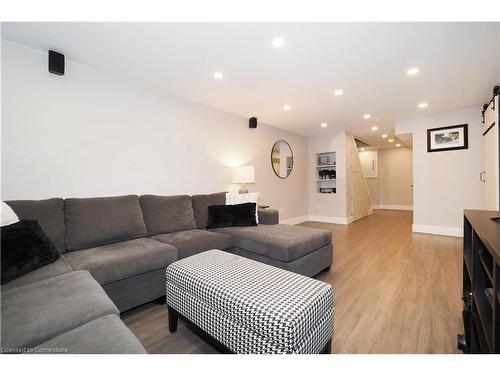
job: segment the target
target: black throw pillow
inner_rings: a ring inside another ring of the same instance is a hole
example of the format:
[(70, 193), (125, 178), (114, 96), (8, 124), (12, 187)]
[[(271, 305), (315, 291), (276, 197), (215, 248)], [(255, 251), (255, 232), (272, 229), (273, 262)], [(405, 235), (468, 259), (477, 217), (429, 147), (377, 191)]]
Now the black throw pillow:
[(1, 285), (23, 275), (53, 262), (61, 256), (52, 243), (42, 230), (36, 220), (22, 220), (13, 224), (1, 227)]
[(255, 213), (256, 213), (256, 203), (242, 203), (244, 204), (228, 205), (213, 205), (208, 207), (208, 218), (207, 229), (228, 227), (247, 226), (255, 226), (257, 225)]

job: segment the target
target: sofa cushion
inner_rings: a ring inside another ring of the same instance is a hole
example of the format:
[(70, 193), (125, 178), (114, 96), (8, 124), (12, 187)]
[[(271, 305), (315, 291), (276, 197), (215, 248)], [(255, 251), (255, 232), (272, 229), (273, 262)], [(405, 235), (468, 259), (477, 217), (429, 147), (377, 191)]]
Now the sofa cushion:
[(79, 271), (61, 275), (16, 288), (1, 292), (1, 314), (2, 318), (1, 331), (2, 347), (11, 348), (33, 347), (63, 333), (103, 316), (111, 314), (119, 314), (117, 309), (95, 279), (86, 271)]
[[(54, 338), (38, 346), (36, 353), (46, 354), (146, 354), (146, 351), (135, 335), (127, 328), (117, 315), (106, 315), (83, 325)], [(58, 349), (65, 349), (62, 351)]]
[(193, 211), (191, 197), (186, 195), (170, 196), (144, 195), (140, 197), (140, 201), (147, 230), (149, 235), (153, 235), (165, 233), (169, 233), (183, 230), (196, 229), (196, 224)]
[(22, 219), (31, 220), (36, 220), (44, 232), (54, 245), (59, 252), (64, 253), (65, 251), (65, 230), (64, 207), (64, 200), (59, 198), (51, 198), (53, 199), (39, 200), (14, 200), (5, 202), (13, 209), (21, 221)]
[(158, 235), (151, 237), (155, 240), (172, 245), (178, 250), (178, 258), (182, 259), (201, 252), (212, 249), (218, 249), (225, 250), (231, 248), (232, 244), (231, 236), (225, 234), (196, 229), (194, 230), (190, 230)]
[(74, 198), (65, 200), (66, 236), (66, 250), (79, 250), (132, 239), (141, 237), (145, 237), (147, 233), (138, 196), (134, 195), (127, 196), (94, 198)]
[(280, 224), (274, 225), (262, 225), (247, 227), (237, 227), (212, 229), (214, 231), (231, 235), (233, 242), (233, 246), (253, 252), (267, 257), (286, 262), (292, 261), (312, 252), (332, 242), (332, 233), (324, 230), (295, 226)]
[(58, 260), (45, 266), (28, 273), (7, 283), (2, 285), (2, 290), (4, 291), (13, 288), (29, 284), (52, 277), (71, 272), (73, 270), (62, 255)]
[(170, 245), (146, 238), (141, 238), (102, 246), (84, 250), (68, 252), (65, 257), (74, 270), (88, 270), (97, 281), (102, 285), (114, 282), (151, 271), (164, 268), (171, 263), (177, 260), (177, 250)]
[(208, 207), (212, 205), (224, 205), (226, 201), (226, 192), (221, 192), (219, 193), (196, 195), (192, 195), (192, 202), (196, 224), (198, 229), (207, 229), (208, 211)]
[(1, 227), (1, 284), (3, 284), (56, 261), (61, 255), (41, 229), (36, 220), (24, 220)]

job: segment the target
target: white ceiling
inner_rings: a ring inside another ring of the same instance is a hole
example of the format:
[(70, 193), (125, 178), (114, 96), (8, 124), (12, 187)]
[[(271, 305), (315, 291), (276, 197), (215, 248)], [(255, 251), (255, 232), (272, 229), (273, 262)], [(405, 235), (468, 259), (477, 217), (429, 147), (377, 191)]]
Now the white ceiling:
[[(306, 135), (326, 133), (339, 129), (347, 129), (362, 139), (376, 145), (386, 145), (379, 135), (386, 131), (391, 137), (395, 119), (452, 110), (481, 104), (489, 99), (494, 85), (500, 83), (500, 23), (230, 23), (223, 24), (149, 23), (3, 23), (2, 38), (43, 50), (53, 49), (65, 54), (68, 59), (104, 69), (130, 78), (148, 87), (247, 117), (256, 116), (263, 122)], [(412, 66), (420, 67), (420, 74), (409, 78), (405, 71)], [(276, 37), (284, 37), (285, 45), (278, 50), (271, 42)], [(343, 97), (335, 97), (332, 92), (339, 87), (345, 91)], [(427, 101), (430, 106), (424, 110), (417, 109), (418, 102)], [(212, 74), (220, 70), (224, 75), (223, 80), (215, 80)], [(292, 106), (291, 111), (282, 111), (284, 103)], [(361, 118), (366, 112), (373, 116), (369, 121)], [(369, 130), (374, 124), (380, 128), (376, 133)], [(325, 130), (319, 126), (323, 121), (329, 123)]]

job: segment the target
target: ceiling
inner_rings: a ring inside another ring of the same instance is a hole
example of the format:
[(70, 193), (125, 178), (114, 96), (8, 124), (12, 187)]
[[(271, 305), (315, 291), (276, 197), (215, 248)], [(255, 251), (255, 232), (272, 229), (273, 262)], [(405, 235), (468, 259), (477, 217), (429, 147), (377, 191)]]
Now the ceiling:
[[(345, 128), (361, 139), (375, 146), (388, 145), (380, 136), (383, 132), (392, 137), (396, 119), (447, 111), (482, 104), (490, 98), (493, 86), (500, 83), (500, 23), (146, 23), (2, 23), (2, 38), (43, 50), (53, 49), (65, 54), (67, 58), (127, 77), (147, 87), (247, 117), (256, 116), (262, 122), (305, 135), (322, 134)], [(277, 49), (272, 42), (275, 37), (283, 37), (285, 44)], [(405, 72), (412, 67), (418, 67), (421, 73), (410, 77)], [(212, 76), (218, 70), (225, 76), (218, 81)], [(424, 110), (418, 108), (418, 104), (424, 101), (430, 105)], [(333, 94), (334, 89), (342, 89), (344, 94), (338, 97)], [(373, 117), (365, 121), (362, 116), (368, 113)], [(282, 110), (285, 104), (292, 106), (289, 111)], [(374, 125), (380, 127), (376, 132), (369, 129)], [(319, 127), (322, 122), (329, 124), (326, 128)]]

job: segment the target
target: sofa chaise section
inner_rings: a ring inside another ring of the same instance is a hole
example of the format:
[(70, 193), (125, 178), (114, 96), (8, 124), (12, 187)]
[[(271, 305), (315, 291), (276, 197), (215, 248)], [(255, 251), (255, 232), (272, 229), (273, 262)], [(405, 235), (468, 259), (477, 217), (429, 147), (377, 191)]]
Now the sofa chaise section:
[(2, 322), (1, 329), (2, 347), (7, 348), (20, 348), (36, 346), (59, 335), (103, 316), (120, 313), (101, 287), (86, 270), (64, 274), (1, 292), (1, 314)]
[(230, 235), (233, 241), (233, 247), (232, 251), (236, 254), (294, 272), (309, 276), (313, 276), (330, 266), (333, 259), (332, 232), (310, 228), (280, 224), (275, 225), (263, 225), (244, 227), (218, 228), (213, 231)]
[[(259, 226), (219, 228), (210, 230), (211, 232), (229, 235), (232, 240), (232, 247), (227, 251), (264, 263), (308, 276), (313, 276), (324, 270), (329, 268), (333, 260), (332, 232), (317, 229), (278, 224), (278, 214), (276, 210), (265, 209), (259, 211)], [(192, 198), (194, 212), (197, 228), (203, 230), (207, 230), (208, 206), (225, 204), (225, 193), (213, 193), (215, 194), (195, 195)]]

